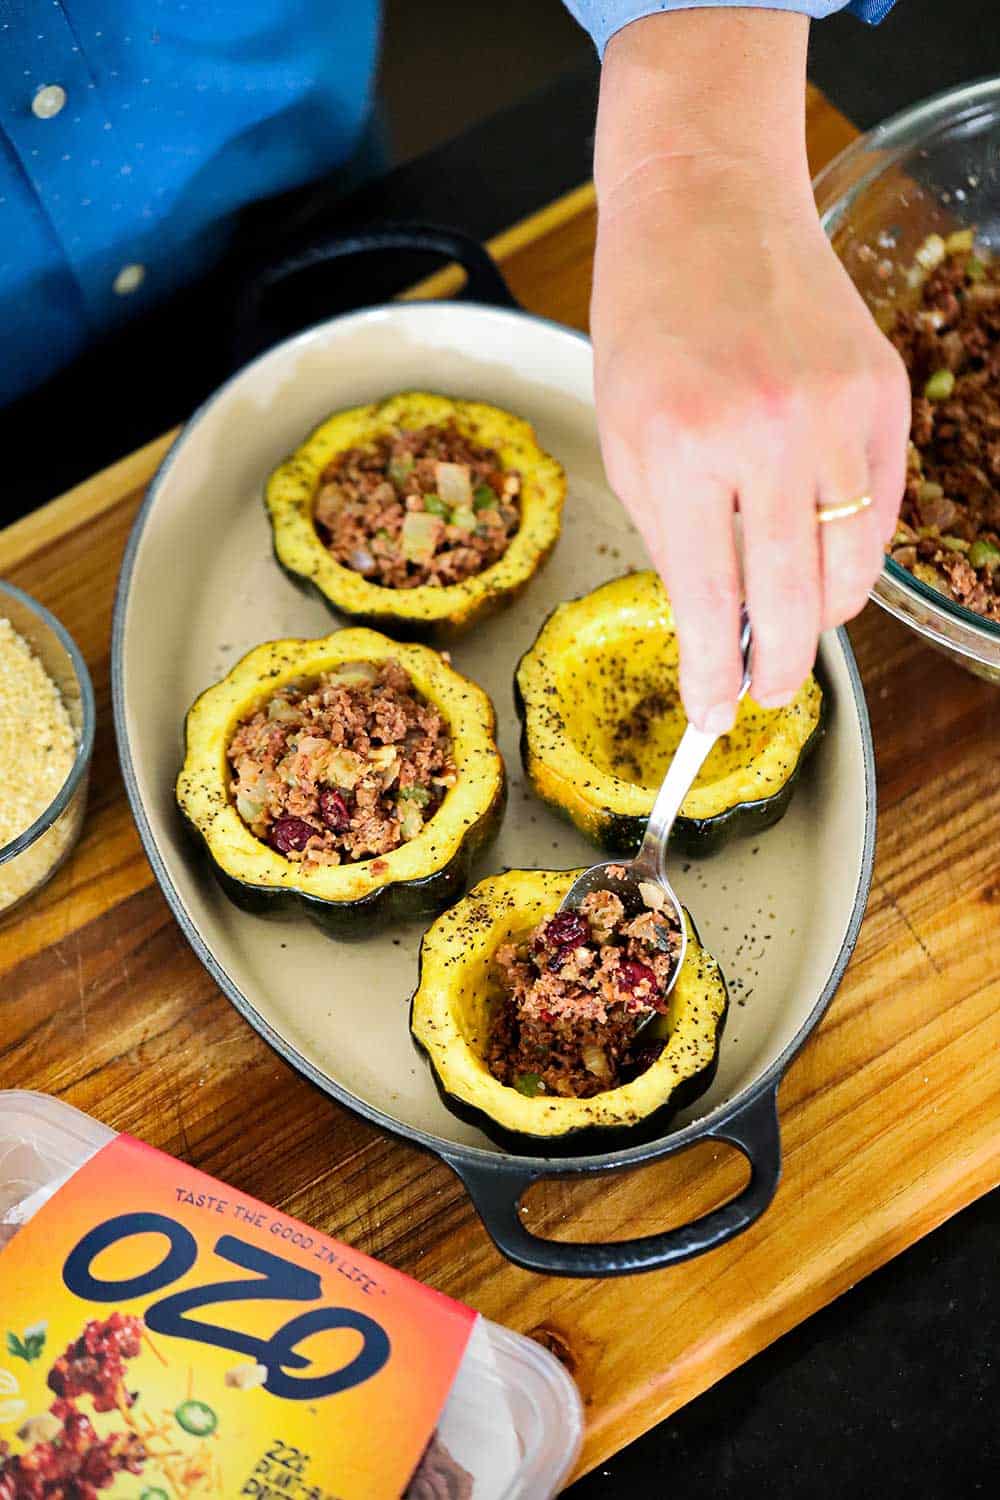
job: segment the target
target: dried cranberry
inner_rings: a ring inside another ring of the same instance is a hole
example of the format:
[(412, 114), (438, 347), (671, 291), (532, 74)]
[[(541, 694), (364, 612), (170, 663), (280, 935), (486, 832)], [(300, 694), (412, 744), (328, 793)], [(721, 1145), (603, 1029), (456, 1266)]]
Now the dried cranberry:
[(545, 941), (559, 946), (576, 947), (589, 942), (590, 932), (586, 920), (577, 913), (572, 911), (558, 913), (548, 921), (544, 930)]
[(271, 845), (282, 854), (287, 854), (290, 850), (302, 851), (317, 831), (307, 822), (298, 817), (286, 817), (276, 821), (271, 829), (270, 838)]
[(342, 832), (349, 826), (350, 816), (346, 801), (339, 791), (331, 790), (323, 790), (319, 797), (319, 807), (320, 815), (326, 827), (335, 832)]
[(625, 1081), (629, 1081), (647, 1071), (657, 1060), (663, 1051), (666, 1044), (664, 1040), (658, 1040), (639, 1047), (625, 1058), (622, 1065), (622, 1076)]
[(646, 983), (654, 994), (657, 989), (657, 982), (655, 974), (648, 966), (633, 960), (624, 960), (619, 966), (617, 972), (617, 980), (619, 987), (633, 993)]
[(547, 967), (550, 972), (559, 973), (572, 956), (574, 949), (567, 945), (557, 949), (548, 960)]

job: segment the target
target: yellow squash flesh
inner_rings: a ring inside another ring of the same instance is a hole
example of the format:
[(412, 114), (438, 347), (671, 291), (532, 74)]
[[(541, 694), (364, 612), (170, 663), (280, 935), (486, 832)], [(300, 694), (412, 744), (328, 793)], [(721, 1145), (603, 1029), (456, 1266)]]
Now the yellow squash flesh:
[[(516, 696), (523, 721), (522, 754), (529, 779), (538, 795), (568, 816), (589, 837), (614, 853), (637, 848), (659, 785), (686, 725), (678, 687), (678, 645), (670, 603), (658, 576), (647, 570), (616, 579), (579, 598), (556, 607), (516, 669)], [(735, 831), (757, 831), (777, 820), (786, 808), (800, 764), (817, 737), (822, 717), (822, 689), (811, 674), (787, 708), (765, 711), (748, 697), (742, 701), (734, 728), (713, 749), (685, 801), (676, 828), (676, 841), (690, 852), (708, 852)], [(623, 735), (618, 727), (651, 694), (653, 703), (643, 735)]]

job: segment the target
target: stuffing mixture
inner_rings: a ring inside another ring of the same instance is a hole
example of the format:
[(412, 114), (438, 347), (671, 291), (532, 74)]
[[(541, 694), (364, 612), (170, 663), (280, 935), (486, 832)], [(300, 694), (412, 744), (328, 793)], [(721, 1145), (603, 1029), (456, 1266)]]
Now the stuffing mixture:
[(1000, 260), (989, 261), (974, 249), (972, 231), (962, 231), (945, 241), (932, 235), (917, 257), (928, 270), (918, 307), (899, 314), (889, 336), (906, 363), (911, 378), (913, 407), (909, 469), (901, 520), (889, 549), (895, 561), (963, 606), (1000, 623)]
[(408, 674), (392, 659), (380, 663), (354, 662), (341, 665), (308, 684), (290, 685), (276, 692), (266, 705), (239, 724), (228, 749), (236, 809), (254, 834), (289, 859), (308, 869), (383, 856), (418, 835), (456, 781), (450, 734), (443, 715), (418, 695)]
[(520, 523), (520, 475), (502, 468), (497, 453), (470, 440), (452, 423), (379, 436), (372, 445), (343, 451), (324, 469), (313, 512), (317, 532), (335, 560), (379, 586), (404, 589), (423, 585), (448, 586), (476, 575), (502, 557)]
[(621, 899), (611, 891), (590, 892), (577, 911), (560, 912), (542, 922), (524, 941), (502, 945), (496, 956), (502, 995), (494, 1020), (486, 1059), (493, 1076), (531, 1097), (541, 1094), (586, 1098), (613, 1088), (644, 1072), (658, 1057), (666, 1042), (635, 1031), (653, 1012), (667, 1012), (667, 990), (675, 970), (681, 935), (671, 908), (664, 906), (661, 888), (645, 883), (640, 887), (647, 906), (638, 916), (628, 917)]

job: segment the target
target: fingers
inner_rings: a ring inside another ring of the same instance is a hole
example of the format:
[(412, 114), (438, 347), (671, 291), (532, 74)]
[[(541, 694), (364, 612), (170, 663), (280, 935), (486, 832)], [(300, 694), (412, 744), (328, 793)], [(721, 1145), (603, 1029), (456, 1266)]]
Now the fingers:
[(878, 516), (878, 529), (883, 546), (890, 540), (895, 530), (906, 479), (907, 446), (911, 421), (911, 397), (909, 380), (902, 360), (886, 340), (885, 349), (889, 358), (879, 380), (868, 452), (871, 480), (871, 491)]
[(662, 475), (657, 498), (661, 523), (651, 549), (656, 566), (664, 578), (672, 604), (680, 651), (680, 688), (687, 716), (697, 727), (719, 735), (732, 727), (742, 678), (742, 660), (739, 648), (741, 587), (740, 574), (733, 533), (733, 497), (731, 488), (700, 472), (670, 465), (670, 475)]
[[(871, 507), (848, 516), (830, 520), (818, 527), (822, 577), (822, 629), (835, 628), (861, 611), (882, 564), (881, 518), (874, 502)], [(815, 505), (828, 506), (847, 504), (871, 493), (871, 474), (865, 445), (845, 442), (827, 453), (827, 469), (820, 479)]]
[(790, 701), (814, 665), (821, 617), (820, 559), (812, 471), (805, 455), (758, 467), (741, 489), (740, 506), (744, 529), (744, 574), (747, 602), (754, 634), (752, 697), (764, 707), (780, 707)]
[[(602, 447), (611, 482), (633, 515), (671, 596), (680, 648), (681, 690), (688, 719), (703, 729), (725, 732), (732, 724), (742, 673), (738, 639), (740, 603), (745, 593), (754, 631), (753, 698), (768, 708), (790, 702), (814, 663), (819, 631), (839, 625), (861, 610), (882, 567), (884, 543), (891, 534), (904, 486), (910, 390), (897, 355), (879, 340), (816, 374), (797, 350), (791, 375), (767, 360), (744, 358), (737, 377), (729, 366), (695, 361), (673, 342), (605, 364), (597, 391)], [(849, 504), (868, 494), (871, 507), (821, 525), (816, 508)], [(743, 567), (734, 537), (734, 508), (738, 498), (743, 534)]]

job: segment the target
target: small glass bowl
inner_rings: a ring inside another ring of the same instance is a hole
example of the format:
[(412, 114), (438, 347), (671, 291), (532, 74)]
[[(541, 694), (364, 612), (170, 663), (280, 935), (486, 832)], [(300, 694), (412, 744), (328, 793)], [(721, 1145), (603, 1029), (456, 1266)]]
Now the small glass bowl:
[[(978, 241), (1000, 253), (1000, 79), (991, 79), (949, 90), (891, 118), (848, 147), (815, 179), (814, 188), (823, 227), (839, 256), (882, 328), (887, 327), (898, 302), (911, 290), (907, 277), (915, 262), (915, 253), (928, 236), (973, 227)], [(1000, 683), (1000, 626), (964, 608), (888, 559), (871, 598), (959, 665), (991, 681)]]
[(95, 730), (95, 701), (90, 677), (81, 653), (67, 631), (49, 611), (17, 587), (0, 581), (0, 616), (8, 619), (16, 632), (27, 642), (60, 692), (76, 734), (77, 748), (74, 762), (60, 790), (45, 811), (18, 837), (0, 849), (0, 922), (51, 877), (75, 845), (83, 822)]

